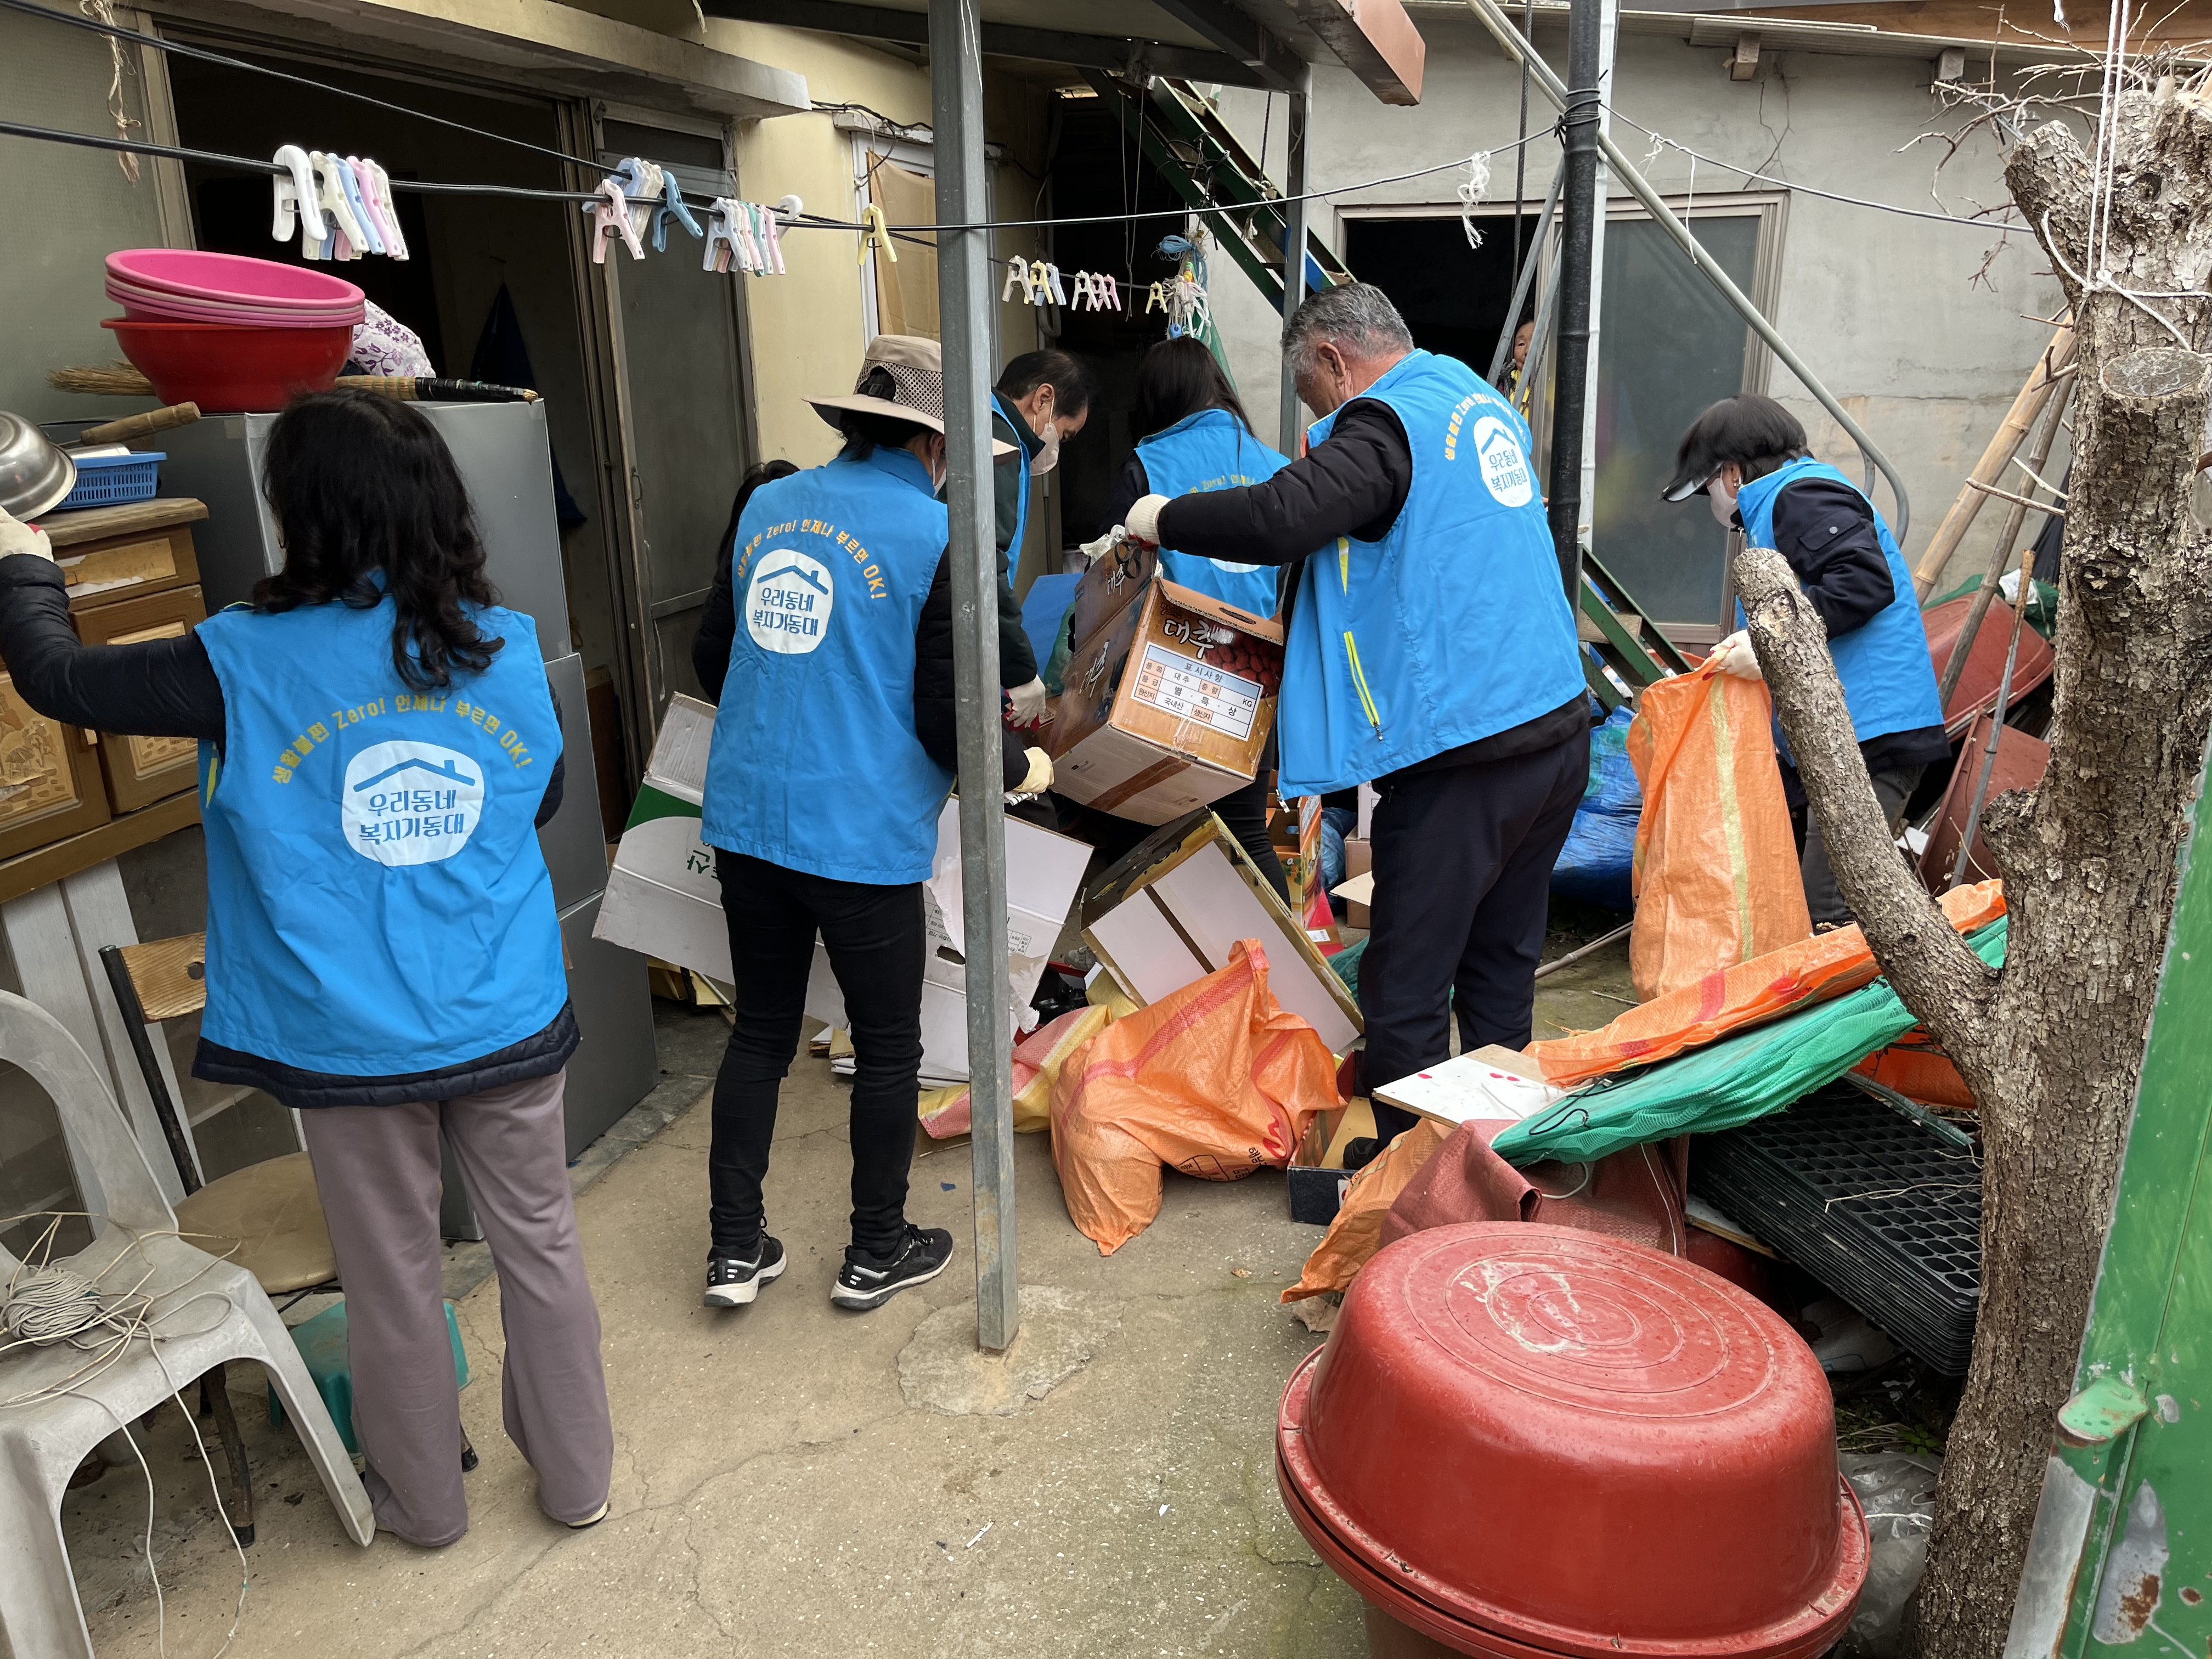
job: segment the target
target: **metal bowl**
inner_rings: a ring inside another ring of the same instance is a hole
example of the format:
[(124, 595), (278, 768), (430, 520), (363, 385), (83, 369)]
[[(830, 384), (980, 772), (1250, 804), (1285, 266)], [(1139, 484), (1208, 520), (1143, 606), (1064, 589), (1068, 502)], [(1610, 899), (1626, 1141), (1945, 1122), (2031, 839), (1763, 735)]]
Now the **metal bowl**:
[(18, 520), (29, 520), (51, 509), (70, 494), (76, 481), (75, 462), (47, 437), (36, 424), (12, 413), (0, 410), (0, 508)]

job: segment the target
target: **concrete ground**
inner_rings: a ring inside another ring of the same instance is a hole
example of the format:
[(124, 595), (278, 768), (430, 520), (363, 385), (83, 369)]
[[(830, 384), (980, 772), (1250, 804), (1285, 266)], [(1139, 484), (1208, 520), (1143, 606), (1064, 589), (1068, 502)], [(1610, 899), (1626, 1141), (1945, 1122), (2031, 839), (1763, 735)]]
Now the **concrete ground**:
[[(845, 1093), (823, 1060), (801, 1058), (786, 1087), (769, 1193), (770, 1224), (791, 1251), (792, 1269), (750, 1310), (716, 1313), (702, 1306), (709, 1081), (721, 1019), (662, 1008), (663, 1086), (579, 1164), (579, 1215), (603, 1318), (617, 1448), (611, 1518), (586, 1533), (563, 1530), (538, 1512), (532, 1476), (500, 1428), (498, 1281), (487, 1278), (459, 1300), (474, 1378), (462, 1396), (465, 1424), (483, 1461), (469, 1480), (472, 1530), (449, 1549), (423, 1552), (383, 1534), (364, 1553), (345, 1538), (289, 1430), (270, 1430), (254, 1385), (233, 1373), (254, 1469), (258, 1526), (233, 1656), (624, 1656), (896, 1654), (915, 1656), (1353, 1656), (1364, 1651), (1358, 1603), (1292, 1528), (1275, 1492), (1272, 1427), (1284, 1379), (1319, 1340), (1275, 1301), (1321, 1234), (1288, 1221), (1279, 1180), (1267, 1175), (1221, 1186), (1169, 1175), (1160, 1218), (1109, 1260), (1068, 1222), (1044, 1136), (1023, 1136), (1017, 1154), (1024, 1335), (1004, 1361), (975, 1355), (969, 1158), (964, 1142), (929, 1151), (915, 1163), (909, 1214), (960, 1239), (948, 1274), (867, 1316), (841, 1314), (825, 1298), (846, 1236)], [(146, 1480), (132, 1464), (71, 1495), (64, 1516), (96, 1647), (112, 1656), (216, 1654), (238, 1612), (239, 1567), (184, 1419), (172, 1408), (142, 1440), (154, 1477), (161, 1606), (145, 1574)], [(1625, 943), (1543, 981), (1537, 1032), (1604, 1024), (1628, 997)], [(454, 1249), (449, 1285), (481, 1274), (482, 1246)]]

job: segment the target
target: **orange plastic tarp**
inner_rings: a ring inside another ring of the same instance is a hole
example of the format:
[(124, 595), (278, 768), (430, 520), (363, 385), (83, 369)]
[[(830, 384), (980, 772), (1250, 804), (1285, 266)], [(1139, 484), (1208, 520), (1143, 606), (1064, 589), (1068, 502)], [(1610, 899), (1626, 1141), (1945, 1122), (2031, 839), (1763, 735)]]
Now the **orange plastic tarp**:
[[(1654, 1062), (1804, 1004), (1842, 994), (1871, 981), (1880, 972), (1859, 927), (1854, 925), (1811, 938), (1707, 975), (1699, 981), (1631, 1009), (1601, 1030), (1530, 1044), (1526, 1052), (1552, 1084), (1571, 1086), (1630, 1065)], [(1991, 880), (1952, 890), (1937, 901), (1948, 920), (1962, 933), (1980, 927), (2005, 912), (2001, 882)]]
[(1923, 1029), (1917, 1028), (1894, 1044), (1874, 1053), (1852, 1070), (1920, 1103), (1966, 1110), (1978, 1110), (1978, 1104), (1956, 1065)]
[(1284, 1304), (1346, 1288), (1380, 1247), (1383, 1223), (1401, 1194), (1433, 1158), (1454, 1132), (1449, 1126), (1424, 1117), (1411, 1129), (1406, 1131), (1351, 1179), (1337, 1213), (1322, 1241), (1306, 1261), (1300, 1282), (1280, 1293)]
[(1235, 945), (1228, 965), (1109, 1025), (1064, 1066), (1052, 1091), (1052, 1149), (1071, 1218), (1107, 1255), (1147, 1227), (1159, 1211), (1164, 1164), (1201, 1178), (1233, 1181), (1263, 1167), (1285, 1167), (1316, 1114), (1338, 1106), (1335, 1060), (1309, 1023), (1280, 1007), (1268, 988), (1267, 957), (1257, 939)]
[(1637, 992), (1648, 1001), (1811, 935), (1787, 803), (1773, 747), (1771, 699), (1763, 682), (1729, 676), (1711, 660), (1688, 674), (1661, 681), (1645, 689), (1626, 744), (1644, 796), (1632, 870), (1637, 906), (1630, 963)]

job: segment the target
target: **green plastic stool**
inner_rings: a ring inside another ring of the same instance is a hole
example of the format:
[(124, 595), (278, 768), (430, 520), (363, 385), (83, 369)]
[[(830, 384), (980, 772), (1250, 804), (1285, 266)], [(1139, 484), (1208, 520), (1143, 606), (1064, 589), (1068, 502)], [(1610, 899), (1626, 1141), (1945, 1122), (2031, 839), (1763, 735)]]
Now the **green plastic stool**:
[[(353, 1428), (353, 1399), (348, 1344), (349, 1332), (346, 1306), (342, 1299), (337, 1304), (291, 1328), (291, 1334), (314, 1386), (323, 1400), (344, 1446), (358, 1460), (362, 1454)], [(471, 1376), (453, 1303), (442, 1303), (459, 1387), (466, 1387)], [(269, 1394), (269, 1415), (272, 1426), (282, 1427), (286, 1419), (273, 1388)], [(464, 1468), (474, 1466), (473, 1449), (465, 1453)]]

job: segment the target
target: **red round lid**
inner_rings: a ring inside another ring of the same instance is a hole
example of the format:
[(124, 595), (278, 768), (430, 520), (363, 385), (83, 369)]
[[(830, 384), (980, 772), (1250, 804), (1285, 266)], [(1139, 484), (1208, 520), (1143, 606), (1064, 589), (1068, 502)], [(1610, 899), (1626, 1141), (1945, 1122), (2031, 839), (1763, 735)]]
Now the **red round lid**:
[(1329, 1534), (1335, 1550), (1450, 1622), (1510, 1639), (1488, 1651), (1784, 1658), (1841, 1637), (1867, 1571), (1864, 1528), (1837, 1467), (1832, 1396), (1817, 1362), (1789, 1326), (1748, 1294), (1690, 1263), (1582, 1231), (1522, 1224), (1475, 1224), (1421, 1231), (1377, 1253), (1354, 1282), (1330, 1342), (1293, 1380), (1278, 1429), (1281, 1469), (1302, 1526)]

